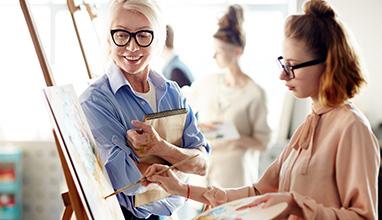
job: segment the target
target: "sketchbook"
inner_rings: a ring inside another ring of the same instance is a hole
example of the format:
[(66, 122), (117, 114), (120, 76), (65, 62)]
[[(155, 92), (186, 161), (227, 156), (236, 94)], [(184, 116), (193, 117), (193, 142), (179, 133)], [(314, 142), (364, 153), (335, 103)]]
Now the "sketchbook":
[[(182, 140), (183, 132), (187, 115), (187, 109), (183, 108), (181, 109), (172, 110), (149, 114), (144, 117), (144, 122), (149, 125), (153, 126), (160, 136), (168, 142), (176, 146), (180, 146)], [(153, 202), (160, 200), (169, 196), (170, 195), (159, 186), (155, 184), (151, 184), (146, 187), (140, 186), (139, 193), (135, 195), (135, 207), (139, 207), (147, 204)], [(168, 164), (168, 162), (158, 157), (151, 156), (149, 157), (141, 158), (141, 162), (149, 164), (157, 163), (164, 164)], [(181, 179), (185, 179), (187, 176), (178, 172), (178, 177)]]

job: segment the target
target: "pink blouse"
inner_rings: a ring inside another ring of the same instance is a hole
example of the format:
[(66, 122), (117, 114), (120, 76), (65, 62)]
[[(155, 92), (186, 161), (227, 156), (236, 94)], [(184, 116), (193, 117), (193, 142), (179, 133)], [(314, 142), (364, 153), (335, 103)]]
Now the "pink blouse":
[[(260, 179), (254, 186), (259, 193), (263, 194), (269, 192), (291, 192), (298, 205), (302, 210), (305, 219), (377, 219), (377, 181), (380, 162), (378, 141), (372, 132), (368, 120), (353, 104), (345, 104), (335, 108), (327, 108), (317, 105), (313, 105), (313, 111), (296, 131), (287, 146), (277, 160), (273, 162)], [(289, 219), (299, 219), (295, 216), (290, 216)]]

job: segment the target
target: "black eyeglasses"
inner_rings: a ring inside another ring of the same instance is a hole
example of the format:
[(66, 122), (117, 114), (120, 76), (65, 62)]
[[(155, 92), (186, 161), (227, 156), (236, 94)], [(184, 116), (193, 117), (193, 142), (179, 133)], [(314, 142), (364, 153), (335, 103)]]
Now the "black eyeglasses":
[(319, 64), (324, 62), (325, 61), (321, 59), (317, 59), (305, 62), (300, 64), (294, 65), (292, 65), (285, 61), (283, 57), (281, 56), (280, 56), (277, 58), (281, 68), (286, 74), (289, 80), (295, 78), (294, 70), (297, 69), (306, 67)]
[(124, 47), (130, 43), (131, 38), (134, 38), (135, 42), (141, 47), (146, 47), (150, 46), (153, 41), (154, 37), (154, 32), (151, 30), (142, 30), (135, 32), (130, 32), (126, 30), (120, 29), (114, 29), (110, 31), (113, 41), (115, 45), (120, 47)]

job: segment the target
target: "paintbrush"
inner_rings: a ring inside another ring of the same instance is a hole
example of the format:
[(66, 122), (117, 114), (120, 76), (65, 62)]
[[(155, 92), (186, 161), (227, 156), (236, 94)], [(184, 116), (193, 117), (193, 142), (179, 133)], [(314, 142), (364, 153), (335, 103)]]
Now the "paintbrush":
[[(187, 157), (183, 160), (179, 161), (168, 167), (167, 168), (157, 172), (151, 175), (159, 175), (168, 171), (169, 170), (177, 167), (192, 159), (197, 157), (198, 155), (198, 154)], [(139, 184), (143, 181), (146, 180), (146, 177), (143, 177), (137, 181), (133, 183), (128, 184), (112, 193), (104, 197), (104, 199), (108, 199), (107, 198), (122, 192), (130, 188)]]

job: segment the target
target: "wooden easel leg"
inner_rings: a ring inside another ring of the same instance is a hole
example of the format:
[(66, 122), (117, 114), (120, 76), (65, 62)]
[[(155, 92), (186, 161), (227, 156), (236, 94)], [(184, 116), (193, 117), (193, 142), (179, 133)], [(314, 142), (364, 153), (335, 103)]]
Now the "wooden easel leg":
[[(55, 140), (58, 153), (64, 173), (68, 189), (68, 192), (62, 194), (62, 197), (65, 205), (65, 209), (62, 220), (66, 220), (66, 219), (70, 220), (73, 213), (73, 211), (75, 215), (77, 220), (88, 220), (88, 218), (83, 205), (81, 202), (79, 195), (77, 190), (72, 176), (69, 170), (69, 168), (66, 160), (65, 159), (62, 147), (60, 143), (60, 141), (54, 129), (53, 130), (54, 138)], [(64, 217), (69, 216), (68, 219)]]
[(73, 209), (70, 203), (69, 193), (67, 192), (63, 193), (62, 192), (62, 197), (65, 207), (63, 214), (61, 219), (64, 220), (70, 220), (72, 216), (73, 212)]

